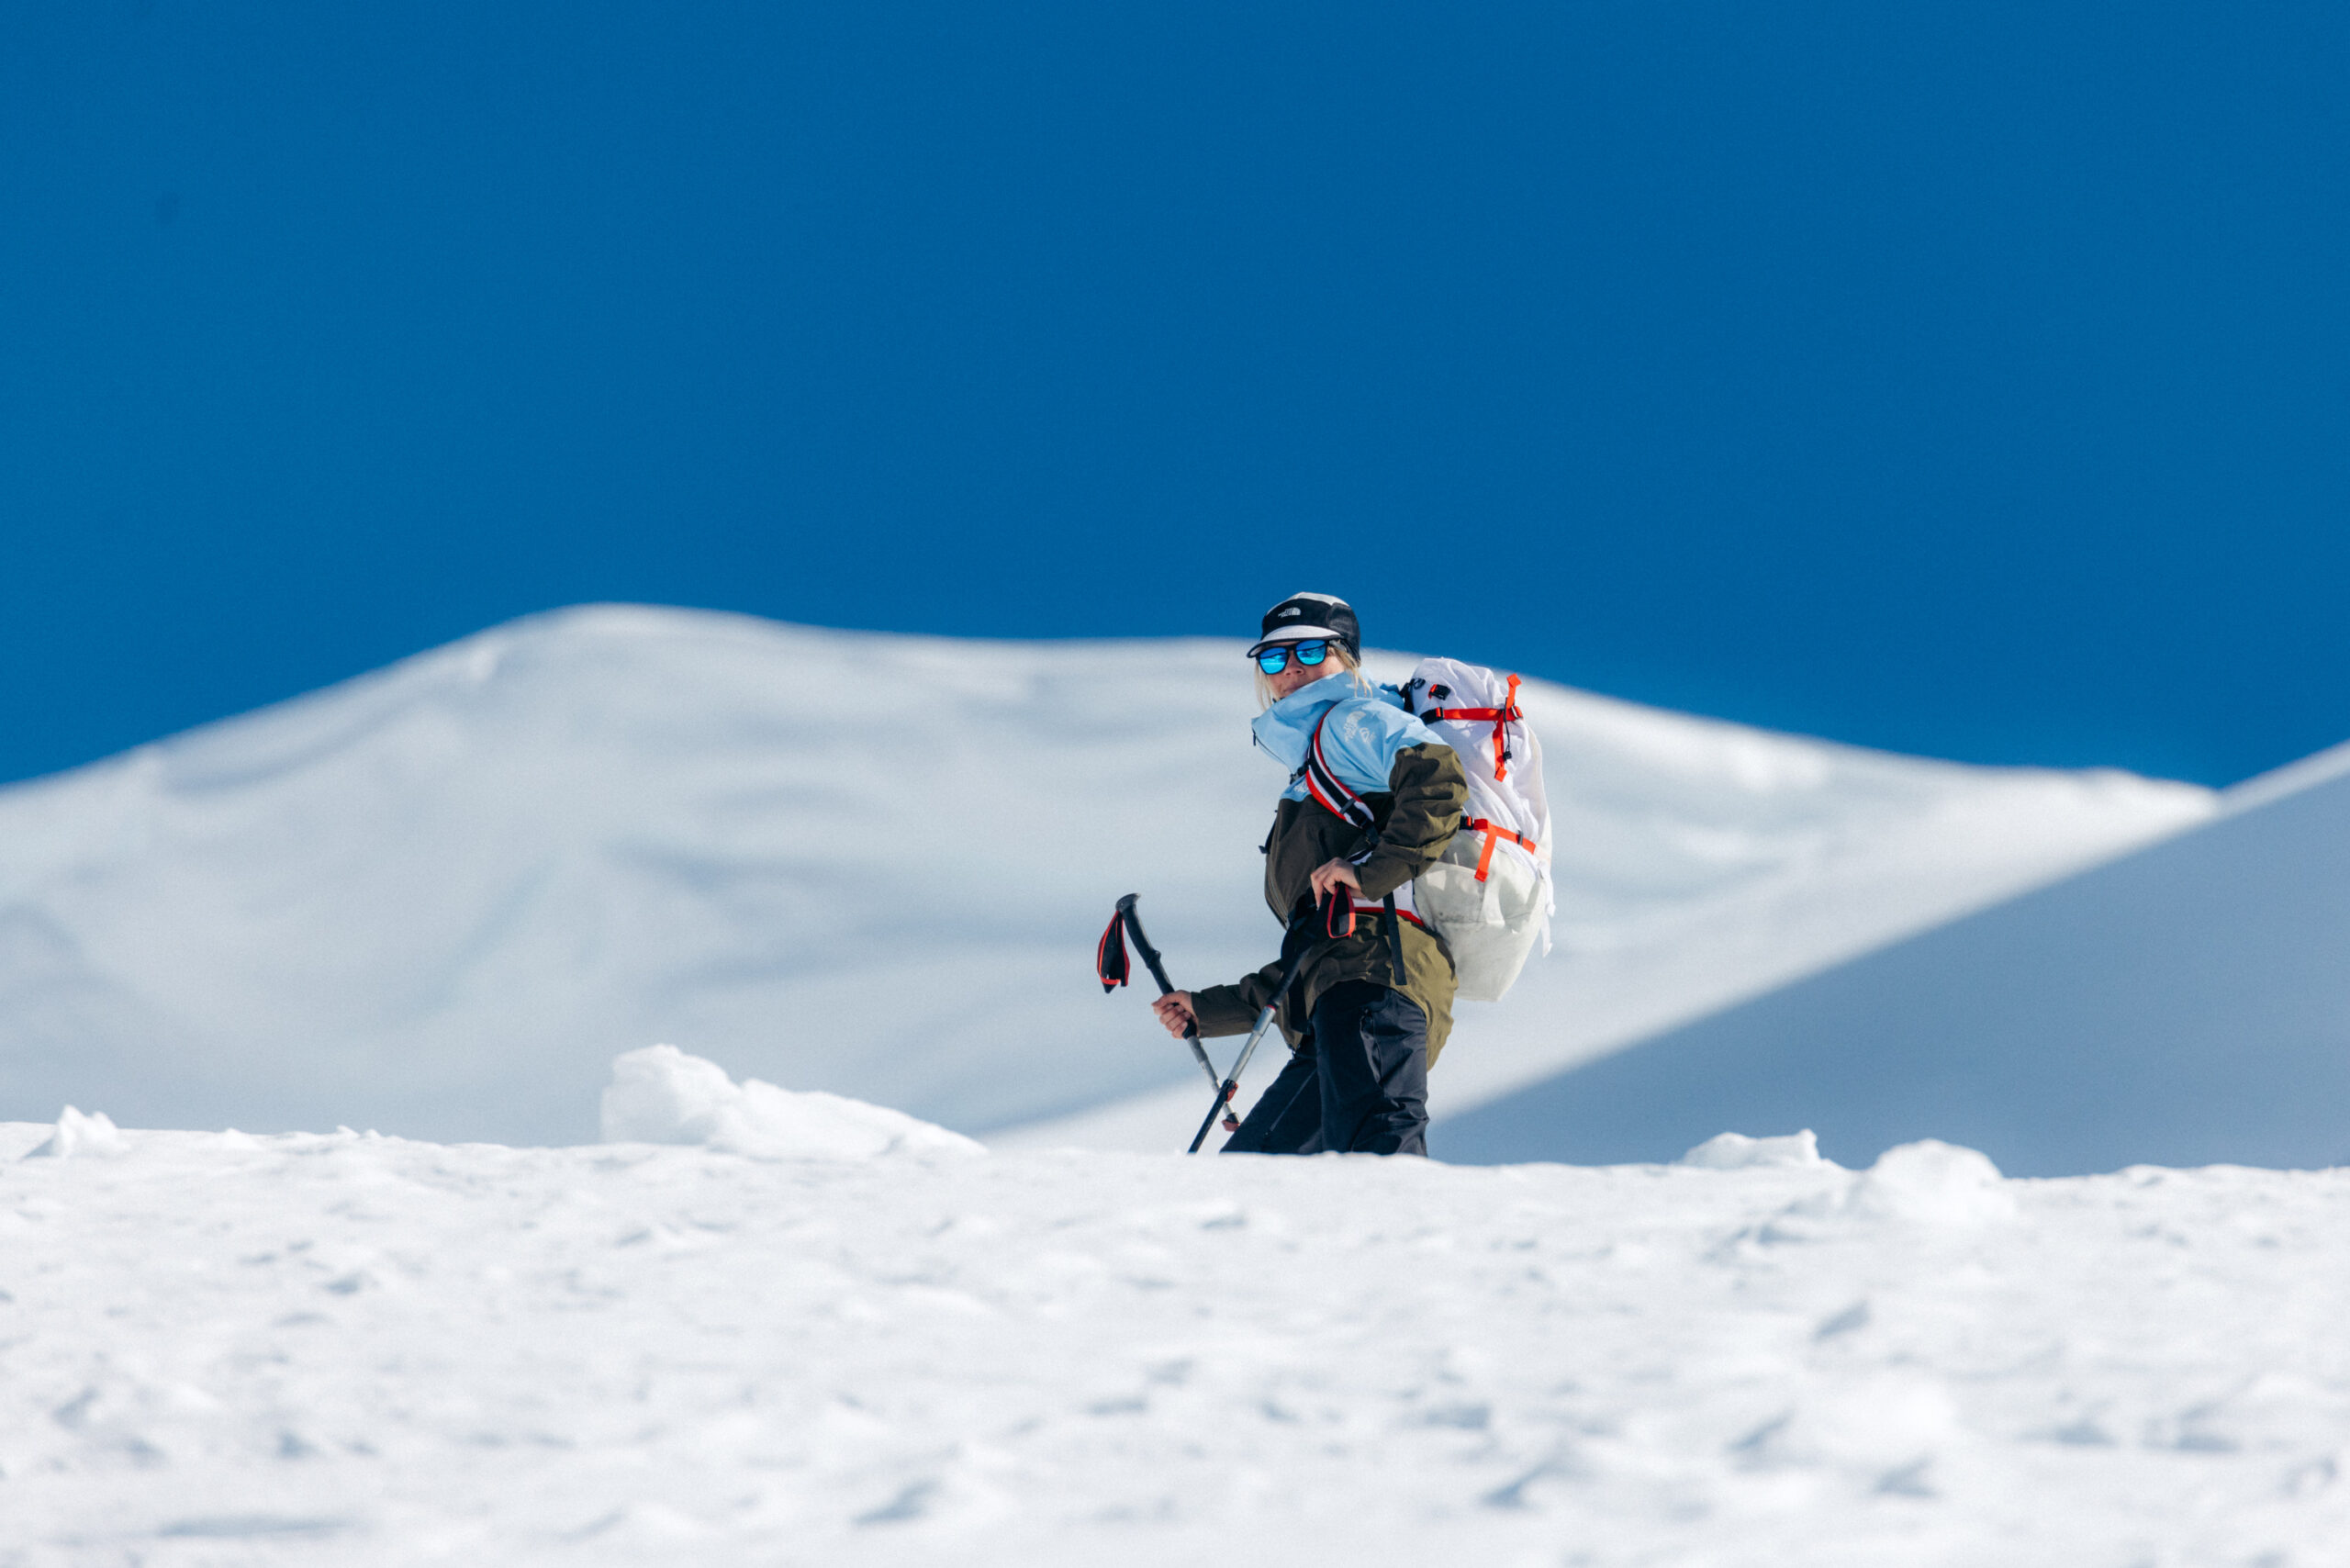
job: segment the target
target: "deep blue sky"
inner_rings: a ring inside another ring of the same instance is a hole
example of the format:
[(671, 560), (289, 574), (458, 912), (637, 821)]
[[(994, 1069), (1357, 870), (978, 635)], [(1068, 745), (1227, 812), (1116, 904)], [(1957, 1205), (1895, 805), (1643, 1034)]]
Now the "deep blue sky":
[(1986, 761), (2109, 764), (2224, 783), (2350, 734), (2350, 6), (2284, 4), (379, 4), (5, 3), (0, 43), (0, 778), (39, 773), (336, 679), (519, 613), (592, 599), (720, 606), (815, 623), (994, 635), (1245, 633), (1269, 601), (1308, 585), (1355, 598), (1375, 641), (1455, 653), (1629, 697), (1874, 745)]

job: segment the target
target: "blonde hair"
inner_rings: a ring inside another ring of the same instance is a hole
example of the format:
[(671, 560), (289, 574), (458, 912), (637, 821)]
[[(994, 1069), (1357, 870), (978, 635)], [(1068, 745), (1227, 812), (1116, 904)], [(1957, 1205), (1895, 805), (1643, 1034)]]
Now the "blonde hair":
[[(1336, 663), (1342, 671), (1349, 676), (1360, 695), (1367, 696), (1374, 695), (1374, 689), (1357, 660), (1341, 644), (1333, 639), (1327, 642), (1330, 661)], [(1277, 700), (1272, 691), (1271, 679), (1259, 667), (1254, 670), (1256, 690), (1261, 711), (1270, 708)]]

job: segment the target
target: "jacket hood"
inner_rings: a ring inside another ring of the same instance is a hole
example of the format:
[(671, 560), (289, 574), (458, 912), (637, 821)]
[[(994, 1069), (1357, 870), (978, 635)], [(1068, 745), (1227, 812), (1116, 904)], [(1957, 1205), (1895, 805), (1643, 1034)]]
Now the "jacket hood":
[(1358, 692), (1351, 677), (1342, 671), (1301, 687), (1259, 713), (1251, 724), (1256, 744), (1285, 769), (1293, 772), (1304, 764), (1315, 724), (1331, 707)]

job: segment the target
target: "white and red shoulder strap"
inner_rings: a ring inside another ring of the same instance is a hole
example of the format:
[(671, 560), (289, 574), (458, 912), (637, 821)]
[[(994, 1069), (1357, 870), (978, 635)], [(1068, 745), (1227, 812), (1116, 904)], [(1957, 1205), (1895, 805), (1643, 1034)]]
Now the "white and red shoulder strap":
[(1315, 725), (1303, 769), (1304, 780), (1310, 795), (1320, 805), (1357, 827), (1369, 830), (1375, 826), (1375, 813), (1361, 796), (1348, 787), (1330, 766), (1322, 749), (1322, 732), (1329, 715), (1327, 710)]
[[(1329, 764), (1322, 749), (1322, 728), (1329, 714), (1326, 711), (1315, 727), (1302, 772), (1310, 797), (1335, 815), (1367, 832), (1376, 831), (1376, 814), (1362, 796), (1347, 786)], [(1416, 924), (1422, 924), (1413, 903), (1412, 885), (1407, 881), (1400, 890), (1380, 901), (1355, 899), (1352, 903), (1358, 913), (1393, 912)], [(1370, 857), (1373, 846), (1368, 846), (1353, 858), (1358, 865)], [(1402, 962), (1400, 946), (1397, 952), (1399, 973)]]

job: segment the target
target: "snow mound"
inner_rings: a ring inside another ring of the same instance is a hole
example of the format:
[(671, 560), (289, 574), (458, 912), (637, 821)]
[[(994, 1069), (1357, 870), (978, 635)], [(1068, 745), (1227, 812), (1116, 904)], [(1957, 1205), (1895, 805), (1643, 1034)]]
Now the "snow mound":
[(755, 1079), (735, 1084), (719, 1065), (663, 1044), (622, 1054), (612, 1063), (612, 1081), (601, 1096), (602, 1141), (699, 1146), (724, 1151), (762, 1157), (859, 1159), (896, 1153), (979, 1154), (983, 1147), (967, 1137), (895, 1110), (822, 1092), (793, 1092)]
[(114, 1158), (129, 1151), (126, 1138), (106, 1113), (84, 1114), (69, 1104), (62, 1111), (50, 1137), (32, 1150), (25, 1158)]
[(1726, 1131), (1688, 1150), (1676, 1163), (1683, 1166), (1717, 1170), (1737, 1170), (1775, 1167), (1806, 1168), (1828, 1164), (1818, 1153), (1816, 1135), (1808, 1128), (1791, 1135), (1758, 1137)]
[(1943, 1225), (1974, 1225), (2013, 1217), (2016, 1203), (1992, 1159), (1977, 1150), (1928, 1139), (1887, 1149), (1872, 1167), (1856, 1177), (1845, 1198), (1846, 1206), (1856, 1214), (1905, 1222)]

